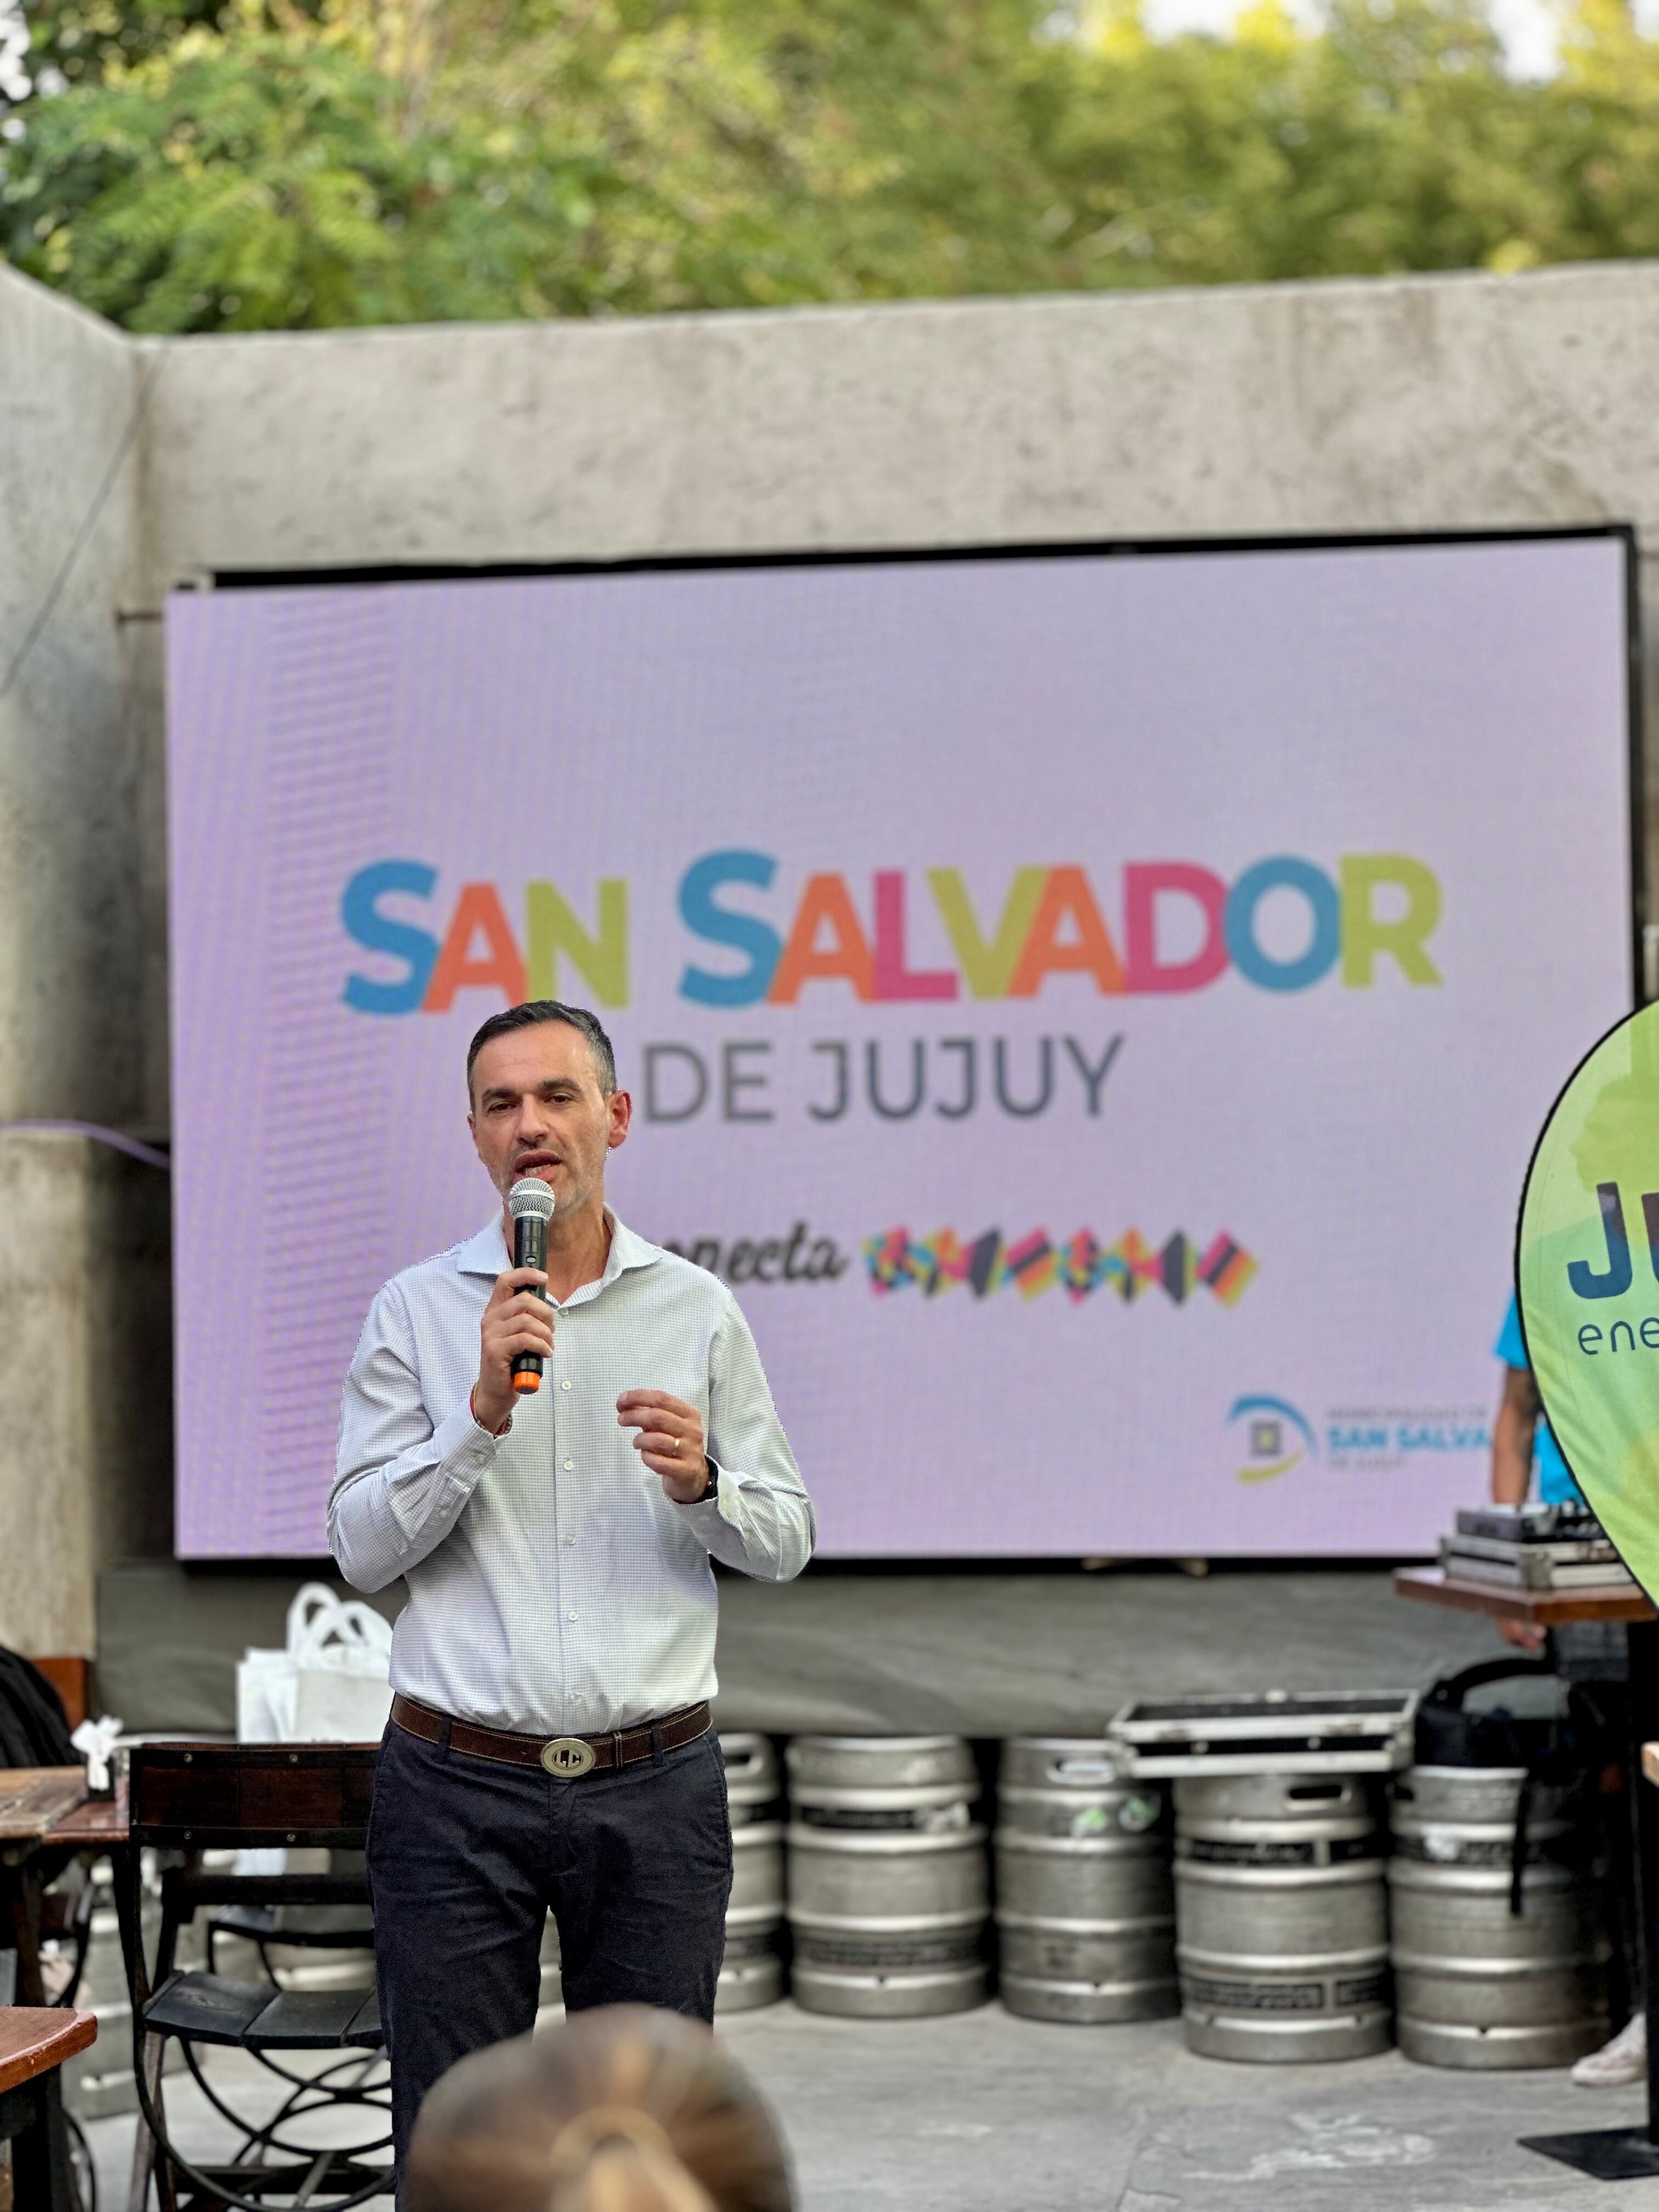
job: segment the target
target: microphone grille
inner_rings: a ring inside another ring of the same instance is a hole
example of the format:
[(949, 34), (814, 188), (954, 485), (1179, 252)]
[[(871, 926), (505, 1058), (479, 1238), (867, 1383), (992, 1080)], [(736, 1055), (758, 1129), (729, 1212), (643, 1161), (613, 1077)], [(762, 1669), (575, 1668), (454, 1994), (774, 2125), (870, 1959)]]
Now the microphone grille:
[(508, 1192), (507, 1203), (509, 1214), (514, 1219), (528, 1217), (550, 1220), (555, 1212), (555, 1195), (545, 1182), (536, 1177), (525, 1177), (516, 1182)]

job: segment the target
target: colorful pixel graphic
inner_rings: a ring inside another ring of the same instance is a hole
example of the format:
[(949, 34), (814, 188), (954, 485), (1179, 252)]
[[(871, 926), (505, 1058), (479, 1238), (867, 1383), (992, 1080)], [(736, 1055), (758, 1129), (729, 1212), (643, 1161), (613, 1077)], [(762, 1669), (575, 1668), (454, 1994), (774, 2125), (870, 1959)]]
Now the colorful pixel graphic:
[(1127, 1304), (1151, 1287), (1158, 1286), (1178, 1305), (1201, 1283), (1225, 1306), (1236, 1303), (1258, 1270), (1255, 1258), (1223, 1231), (1200, 1253), (1182, 1231), (1174, 1233), (1160, 1249), (1153, 1249), (1132, 1228), (1109, 1248), (1085, 1228), (1058, 1246), (1040, 1229), (1010, 1244), (995, 1228), (966, 1241), (951, 1228), (919, 1240), (902, 1227), (867, 1238), (861, 1248), (873, 1291), (882, 1296), (913, 1285), (930, 1297), (964, 1283), (978, 1298), (1013, 1285), (1028, 1301), (1059, 1284), (1075, 1304), (1103, 1286), (1111, 1286)]

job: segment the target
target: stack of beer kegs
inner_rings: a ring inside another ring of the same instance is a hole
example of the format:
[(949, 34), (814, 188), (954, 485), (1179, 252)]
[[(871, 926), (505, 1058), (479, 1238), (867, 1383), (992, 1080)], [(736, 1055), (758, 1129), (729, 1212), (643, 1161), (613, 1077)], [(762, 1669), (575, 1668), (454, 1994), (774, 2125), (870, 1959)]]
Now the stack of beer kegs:
[(1184, 1778), (1176, 1783), (1177, 1938), (1184, 2027), (1189, 2048), (1204, 2055), (1238, 2060), (1278, 2062), (1354, 2057), (1386, 2049), (1391, 2039), (1385, 1862), (1371, 1784), (1355, 1776), (1260, 1773)]
[(726, 1949), (717, 1989), (716, 2007), (721, 2014), (752, 2009), (778, 2002), (785, 1991), (785, 1969), (781, 1954), (785, 1908), (785, 1806), (781, 1768), (769, 1738), (757, 1733), (726, 1733), (720, 1739), (726, 1779), (733, 1846), (733, 1883), (726, 1916)]
[(788, 1917), (795, 1948), (792, 1984), (797, 2002), (807, 2010), (871, 2018), (915, 2017), (964, 2010), (982, 2002), (986, 1993), (985, 1938), (989, 1904), (986, 1831), (972, 1816), (981, 1788), (967, 1741), (952, 1736), (886, 1737), (804, 1736), (787, 1747), (792, 1817), (788, 1837)]
[(1516, 1818), (1527, 1776), (1525, 1769), (1418, 1765), (1399, 1778), (1391, 1818), (1395, 1853), (1389, 1864), (1400, 2045), (1407, 2057), (1441, 2067), (1484, 2070), (1565, 2066), (1599, 2046), (1610, 2033), (1604, 1974), (1609, 1948), (1602, 1930), (1602, 1909), (1570, 1800), (1560, 1790), (1534, 1786), (1528, 1792), (1529, 1817), (1517, 1851)]
[[(1434, 1685), (1416, 1713), (1413, 1763), (1396, 1780), (1392, 1813), (1392, 1948), (1402, 2051), (1423, 2063), (1481, 2070), (1566, 2065), (1597, 2047), (1609, 2032), (1605, 1975), (1609, 1950), (1584, 1814), (1584, 1747), (1560, 1713), (1520, 1711), (1512, 1680), (1548, 1672), (1545, 1662), (1511, 1656), (1474, 1665)], [(1470, 1693), (1485, 1689), (1496, 1698), (1477, 1711)]]
[(1007, 2009), (1027, 2017), (1083, 2024), (1103, 2024), (1167, 2016), (1179, 2010), (1174, 1945), (1175, 1924), (1167, 1796), (1159, 1784), (1125, 1781), (1109, 1747), (1101, 1739), (1016, 1738), (1003, 1745), (995, 1847), (1000, 1994)]

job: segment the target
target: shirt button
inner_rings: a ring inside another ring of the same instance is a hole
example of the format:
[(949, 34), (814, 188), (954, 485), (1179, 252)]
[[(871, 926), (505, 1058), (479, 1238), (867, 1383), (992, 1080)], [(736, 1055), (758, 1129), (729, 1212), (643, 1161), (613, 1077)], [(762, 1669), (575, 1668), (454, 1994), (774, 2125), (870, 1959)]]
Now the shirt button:
[(574, 1459), (568, 1459), (563, 1462), (564, 1471), (574, 1471)]
[(576, 1612), (571, 1611), (567, 1613), (567, 1620), (571, 1623), (576, 1622), (578, 1619)]
[(574, 1547), (577, 1540), (574, 1534), (568, 1534), (562, 1539), (567, 1547)]
[(570, 1378), (563, 1378), (561, 1382), (561, 1388), (565, 1390), (571, 1389), (572, 1384)]

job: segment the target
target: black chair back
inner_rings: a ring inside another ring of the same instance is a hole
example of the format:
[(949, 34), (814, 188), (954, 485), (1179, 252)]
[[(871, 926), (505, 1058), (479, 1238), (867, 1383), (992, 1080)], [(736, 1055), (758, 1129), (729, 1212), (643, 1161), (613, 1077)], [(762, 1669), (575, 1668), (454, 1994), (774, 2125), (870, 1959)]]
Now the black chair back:
[(129, 1783), (131, 1837), (135, 1845), (187, 1850), (294, 1846), (362, 1850), (365, 1844), (378, 1745), (246, 1745), (183, 1741), (141, 1744), (131, 1749)]

